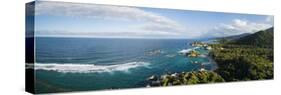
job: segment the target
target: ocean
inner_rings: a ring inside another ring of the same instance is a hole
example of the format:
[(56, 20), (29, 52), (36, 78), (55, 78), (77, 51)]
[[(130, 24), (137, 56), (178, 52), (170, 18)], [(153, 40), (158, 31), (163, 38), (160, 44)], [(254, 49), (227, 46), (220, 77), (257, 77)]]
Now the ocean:
[(208, 50), (197, 50), (206, 54), (205, 56), (194, 58), (189, 58), (179, 53), (180, 51), (194, 49), (191, 45), (189, 44), (196, 40), (178, 39), (131, 39), (123, 38), (125, 39), (117, 38), (66, 38), (44, 37), (37, 37), (36, 42), (35, 57), (36, 55), (35, 76), (35, 91), (38, 93), (53, 92), (76, 91), (99, 90), (114, 89), (131, 88), (146, 87), (147, 83), (146, 79), (152, 75), (160, 75), (168, 73), (199, 70), (202, 66), (199, 64), (193, 64), (194, 61), (204, 64), (204, 68), (211, 71), (215, 66), (207, 56)]

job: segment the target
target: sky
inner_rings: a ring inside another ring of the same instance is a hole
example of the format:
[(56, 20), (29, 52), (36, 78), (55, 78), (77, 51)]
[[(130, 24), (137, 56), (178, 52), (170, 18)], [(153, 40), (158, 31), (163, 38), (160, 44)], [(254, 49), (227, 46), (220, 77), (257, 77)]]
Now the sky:
[(245, 33), (252, 33), (269, 28), (273, 26), (273, 16), (263, 15), (241, 14), (228, 13), (208, 12), (198, 11), (182, 10), (166, 9), (148, 8), (138, 7), (118, 6), (87, 4), (71, 3), (59, 2), (37, 1), (35, 7), (35, 35), (42, 37), (82, 37), (105, 38), (156, 38), (163, 39), (167, 38), (182, 39), (188, 39), (212, 37), (224, 37), (233, 35), (237, 35)]

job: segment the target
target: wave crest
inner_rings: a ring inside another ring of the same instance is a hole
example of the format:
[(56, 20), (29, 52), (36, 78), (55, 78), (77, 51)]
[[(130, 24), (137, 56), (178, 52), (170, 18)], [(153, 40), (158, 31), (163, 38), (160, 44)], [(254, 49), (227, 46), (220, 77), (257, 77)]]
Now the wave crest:
[(43, 63), (36, 63), (34, 66), (35, 70), (39, 70), (54, 71), (65, 73), (96, 73), (94, 72), (100, 73), (104, 72), (121, 71), (128, 71), (130, 69), (140, 67), (146, 67), (150, 64), (146, 62), (130, 62), (128, 63), (123, 64), (109, 65), (103, 65), (85, 64), (66, 64), (48, 63), (49, 64)]
[(193, 50), (200, 48), (201, 47), (193, 47), (195, 48), (183, 49), (179, 51), (178, 52), (178, 53), (183, 54), (185, 54)]

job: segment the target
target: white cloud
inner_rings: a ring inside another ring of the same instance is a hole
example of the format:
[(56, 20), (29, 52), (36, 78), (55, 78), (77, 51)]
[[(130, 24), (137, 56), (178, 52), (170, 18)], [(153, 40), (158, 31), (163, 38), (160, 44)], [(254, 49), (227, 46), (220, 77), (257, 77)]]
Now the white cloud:
[[(36, 32), (37, 36), (49, 36), (68, 37), (107, 37), (112, 38), (110, 37), (117, 38), (150, 38), (159, 38), (160, 35), (162, 39), (163, 38), (170, 38), (172, 36), (177, 36), (180, 34), (167, 32), (156, 31), (158, 32), (144, 31), (133, 31), (135, 32), (127, 31), (106, 31), (92, 32), (82, 31), (78, 32), (74, 31), (48, 31), (44, 30), (46, 31), (38, 31)], [(78, 35), (80, 36), (77, 36)]]
[[(39, 15), (49, 15), (62, 16), (81, 17), (94, 18), (103, 19), (118, 20), (133, 21), (137, 23), (143, 23), (141, 26), (137, 25), (135, 31), (128, 30), (128, 31), (135, 32), (138, 30), (143, 30), (143, 31), (136, 33), (129, 33), (130, 34), (139, 34), (139, 35), (145, 31), (154, 32), (158, 32), (156, 33), (151, 33), (154, 34), (163, 34), (170, 35), (180, 33), (184, 31), (185, 27), (181, 26), (181, 24), (169, 18), (162, 16), (161, 15), (149, 12), (137, 8), (131, 7), (112, 6), (100, 5), (86, 4), (68, 3), (62, 3), (41, 1), (41, 2), (36, 3), (36, 9), (35, 7), (36, 13), (34, 14)], [(98, 34), (96, 33), (87, 33), (90, 34)], [(113, 34), (111, 30), (109, 34)], [(120, 34), (123, 33), (123, 32), (119, 32)], [(114, 31), (115, 35), (118, 35), (115, 33)], [(168, 32), (166, 33), (163, 32)]]
[(266, 22), (273, 22), (274, 18), (273, 16), (267, 16), (266, 18)]
[(254, 33), (260, 30), (262, 30), (272, 27), (272, 25), (263, 23), (250, 22), (246, 20), (236, 19), (235, 19), (229, 24), (227, 24), (223, 23), (217, 26), (213, 29), (210, 30), (207, 34), (208, 36), (217, 37), (224, 37), (226, 36), (237, 35), (245, 33)]

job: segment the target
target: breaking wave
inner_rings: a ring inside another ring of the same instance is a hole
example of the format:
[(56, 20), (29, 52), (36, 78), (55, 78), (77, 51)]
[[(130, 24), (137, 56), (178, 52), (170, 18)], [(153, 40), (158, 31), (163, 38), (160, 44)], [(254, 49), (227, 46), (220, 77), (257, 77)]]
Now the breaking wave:
[(178, 53), (183, 54), (185, 54), (189, 52), (198, 48), (201, 48), (199, 47), (193, 47), (195, 48), (183, 49), (179, 51), (178, 52)]
[[(34, 66), (35, 70), (40, 70), (53, 71), (65, 73), (100, 73), (104, 72), (121, 71), (128, 71), (130, 69), (140, 67), (148, 67), (149, 63), (145, 62), (131, 62), (123, 64), (107, 65), (103, 65), (85, 64), (67, 64), (49, 63), (36, 63)], [(31, 67), (29, 66), (27, 65), (27, 67)]]

